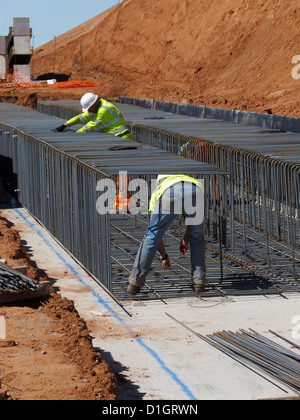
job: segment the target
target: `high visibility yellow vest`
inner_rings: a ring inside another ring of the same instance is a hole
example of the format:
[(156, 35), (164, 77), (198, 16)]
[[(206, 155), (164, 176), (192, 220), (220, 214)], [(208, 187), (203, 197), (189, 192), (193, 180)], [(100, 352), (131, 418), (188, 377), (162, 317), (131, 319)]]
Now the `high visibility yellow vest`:
[(81, 114), (67, 121), (67, 126), (72, 126), (78, 124), (85, 124), (82, 128), (76, 131), (78, 133), (85, 133), (90, 132), (96, 129), (102, 132), (111, 134), (120, 137), (128, 139), (132, 139), (132, 135), (128, 131), (127, 125), (125, 120), (119, 110), (111, 103), (101, 98), (101, 103), (96, 114), (89, 113), (88, 111)]
[(200, 181), (188, 176), (184, 175), (173, 175), (175, 176), (170, 176), (165, 178), (156, 189), (153, 193), (150, 200), (149, 211), (149, 212), (153, 212), (157, 203), (165, 191), (172, 186), (178, 183), (183, 182), (187, 182), (192, 183), (204, 191), (204, 187)]

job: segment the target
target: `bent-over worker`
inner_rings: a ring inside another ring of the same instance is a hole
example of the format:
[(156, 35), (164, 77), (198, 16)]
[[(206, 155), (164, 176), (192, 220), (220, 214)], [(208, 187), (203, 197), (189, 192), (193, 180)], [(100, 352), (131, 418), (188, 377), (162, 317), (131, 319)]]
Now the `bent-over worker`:
[(94, 131), (94, 130), (109, 134), (126, 139), (132, 139), (132, 136), (127, 127), (126, 122), (121, 113), (115, 105), (92, 93), (87, 93), (81, 98), (82, 114), (79, 115), (72, 118), (62, 125), (56, 128), (56, 132), (62, 132), (67, 128), (81, 123), (84, 126), (75, 132), (77, 133), (86, 133)]
[[(162, 267), (166, 269), (170, 267), (170, 259), (166, 252), (162, 239), (168, 228), (178, 215), (182, 214), (186, 221), (187, 227), (184, 237), (180, 244), (180, 251), (185, 253), (190, 243), (192, 276), (193, 287), (195, 292), (200, 292), (205, 289), (206, 281), (205, 248), (204, 231), (203, 227), (204, 207), (204, 191), (202, 183), (194, 178), (183, 175), (160, 175), (157, 179), (157, 187), (151, 197), (149, 210), (152, 214), (149, 227), (139, 248), (128, 283), (127, 292), (133, 295), (137, 294), (145, 284), (147, 275), (151, 267), (152, 262), (157, 251), (160, 253)], [(191, 204), (196, 201), (196, 208)]]

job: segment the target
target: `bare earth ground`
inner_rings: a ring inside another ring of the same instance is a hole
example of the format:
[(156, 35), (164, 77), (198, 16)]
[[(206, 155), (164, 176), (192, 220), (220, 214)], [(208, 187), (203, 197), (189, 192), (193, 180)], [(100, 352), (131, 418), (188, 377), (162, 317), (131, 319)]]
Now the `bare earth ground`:
[(102, 81), (104, 85), (97, 90), (101, 94), (122, 95), (207, 105), (225, 108), (235, 108), (264, 113), (267, 108), (276, 114), (300, 117), (300, 79), (292, 78), (292, 71), (300, 73), (292, 59), (300, 54), (299, 36), (300, 18), (300, 3), (277, 0), (236, 0), (226, 1), (154, 0), (124, 0), (118, 5), (58, 37), (55, 44), (53, 40), (36, 49), (32, 62), (32, 71), (35, 76), (51, 72), (70, 74), (73, 79), (80, 78), (81, 71), (80, 48), (82, 49), (84, 79)]
[[(0, 340), (0, 398), (17, 400), (118, 400), (117, 380), (107, 364), (103, 361), (100, 353), (93, 348), (91, 338), (85, 322), (78, 314), (72, 301), (62, 297), (52, 289), (51, 296), (43, 301), (27, 301), (0, 306), (0, 316), (5, 316), (7, 336), (5, 340)], [(45, 274), (37, 269), (24, 250), (18, 233), (6, 219), (2, 218), (0, 212), (0, 256), (11, 266), (28, 266), (27, 276), (36, 280), (45, 280)]]
[[(102, 97), (113, 98), (121, 95), (181, 102), (226, 108), (232, 108), (264, 113), (269, 109), (274, 114), (300, 117), (300, 71), (298, 63), (300, 59), (293, 63), (293, 58), (300, 55), (299, 35), (300, 19), (300, 8), (298, 3), (279, 0), (252, 0), (211, 1), (165, 0), (124, 0), (109, 10), (78, 26), (35, 49), (31, 64), (32, 74), (36, 77), (47, 74), (68, 74), (73, 81), (81, 78), (81, 51), (83, 79), (101, 81), (101, 85), (93, 90)], [(57, 92), (47, 87), (47, 89), (0, 90), (0, 95), (16, 97), (19, 104), (29, 104), (39, 99), (79, 99), (82, 94), (81, 88)]]

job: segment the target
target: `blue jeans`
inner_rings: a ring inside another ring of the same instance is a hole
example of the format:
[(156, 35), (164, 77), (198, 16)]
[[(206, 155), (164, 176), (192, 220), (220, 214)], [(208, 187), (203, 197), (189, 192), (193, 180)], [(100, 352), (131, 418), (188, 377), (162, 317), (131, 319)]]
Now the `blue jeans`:
[[(131, 274), (129, 278), (129, 283), (141, 287), (145, 285), (146, 278), (158, 248), (159, 244), (170, 225), (171, 225), (178, 215), (174, 213), (168, 214), (164, 214), (162, 211), (162, 197), (157, 204), (151, 218), (150, 224), (146, 234), (139, 248), (133, 267)], [(205, 247), (203, 223), (195, 225), (190, 225), (190, 248), (192, 275), (192, 280), (195, 284), (205, 282), (206, 278), (205, 251)], [(188, 217), (183, 207), (183, 216)], [(170, 195), (172, 202), (172, 191)], [(184, 183), (182, 187), (184, 193)]]

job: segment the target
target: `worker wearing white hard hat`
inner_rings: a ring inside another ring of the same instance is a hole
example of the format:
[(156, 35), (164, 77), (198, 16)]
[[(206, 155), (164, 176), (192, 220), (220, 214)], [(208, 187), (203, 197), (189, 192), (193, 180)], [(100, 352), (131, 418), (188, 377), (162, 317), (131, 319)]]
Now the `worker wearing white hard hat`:
[(82, 97), (80, 102), (82, 107), (82, 111), (83, 113), (88, 111), (91, 106), (97, 101), (98, 97), (98, 95), (91, 93), (87, 93)]
[(115, 136), (126, 139), (132, 139), (132, 136), (128, 129), (124, 118), (116, 106), (95, 94), (91, 93), (87, 93), (82, 96), (80, 103), (82, 108), (82, 113), (72, 118), (62, 125), (56, 128), (56, 132), (62, 132), (67, 128), (79, 124), (84, 126), (75, 132), (79, 133), (85, 133), (97, 131), (114, 135)]

